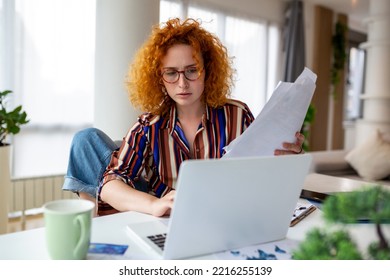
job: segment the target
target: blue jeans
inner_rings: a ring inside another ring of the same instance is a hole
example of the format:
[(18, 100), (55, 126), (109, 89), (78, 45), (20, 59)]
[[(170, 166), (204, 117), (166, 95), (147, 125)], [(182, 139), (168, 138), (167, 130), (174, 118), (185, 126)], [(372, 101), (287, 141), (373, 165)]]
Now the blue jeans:
[[(71, 145), (67, 171), (62, 189), (65, 190), (77, 193), (83, 192), (89, 194), (92, 198), (96, 198), (99, 187), (99, 183), (110, 161), (111, 155), (113, 151), (119, 148), (118, 144), (108, 137), (105, 133), (98, 129), (94, 128), (87, 128), (76, 133), (73, 138)], [(134, 181), (136, 189), (146, 191), (146, 181), (139, 181), (135, 183)]]

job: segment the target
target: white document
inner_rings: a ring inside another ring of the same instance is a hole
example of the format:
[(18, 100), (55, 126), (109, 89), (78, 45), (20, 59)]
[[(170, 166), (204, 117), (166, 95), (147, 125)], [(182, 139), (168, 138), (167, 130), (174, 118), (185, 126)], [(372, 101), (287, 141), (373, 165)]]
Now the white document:
[(234, 250), (225, 251), (223, 252), (214, 254), (214, 258), (222, 260), (291, 260), (293, 251), (298, 248), (299, 242), (294, 240), (288, 239), (284, 239), (278, 241), (260, 244), (246, 247)]
[(306, 67), (294, 83), (280, 82), (274, 91), (271, 97), (254, 121), (242, 134), (225, 147), (226, 154), (222, 158), (237, 157), (262, 156), (269, 156), (274, 155), (274, 149), (283, 149), (282, 142), (296, 142), (295, 133), (300, 131), (314, 92), (317, 75)]

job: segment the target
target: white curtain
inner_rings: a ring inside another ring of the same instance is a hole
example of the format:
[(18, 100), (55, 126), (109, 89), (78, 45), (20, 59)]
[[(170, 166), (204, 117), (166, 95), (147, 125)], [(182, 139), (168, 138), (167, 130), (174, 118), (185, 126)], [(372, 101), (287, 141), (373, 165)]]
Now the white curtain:
[(87, 106), (93, 102), (94, 54), (94, 44), (95, 40), (94, 19), (95, 10), (93, 8), (94, 1), (62, 0), (17, 0), (15, 10), (16, 21), (15, 30), (15, 50), (15, 67), (14, 88), (31, 119), (31, 125), (77, 124), (81, 122), (92, 123), (92, 106)]
[(265, 22), (254, 22), (229, 16), (226, 19), (226, 30), (229, 30), (225, 36), (227, 47), (234, 56), (234, 64), (237, 71), (237, 79), (234, 92), (234, 97), (246, 102), (256, 116), (264, 105), (267, 97), (266, 90), (267, 78), (266, 80), (267, 66), (267, 26)]
[(74, 132), (81, 127), (91, 125), (93, 118), (94, 53), (95, 35), (95, 0), (0, 0), (1, 28), (1, 44), (6, 47), (0, 50), (1, 64), (0, 81), (2, 90), (7, 89), (14, 91), (13, 105), (21, 104), (27, 113), (30, 120), (29, 124), (23, 127), (21, 133), (12, 138), (14, 160), (13, 175), (17, 177), (44, 175), (56, 173), (65, 173), (70, 142)]

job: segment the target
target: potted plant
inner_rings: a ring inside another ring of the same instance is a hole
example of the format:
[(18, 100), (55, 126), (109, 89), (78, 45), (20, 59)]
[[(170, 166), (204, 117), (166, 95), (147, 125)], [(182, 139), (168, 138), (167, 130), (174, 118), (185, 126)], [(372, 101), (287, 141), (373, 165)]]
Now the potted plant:
[(13, 92), (9, 90), (4, 90), (6, 91), (0, 92), (0, 147), (8, 145), (10, 143), (5, 142), (7, 135), (12, 134), (17, 134), (20, 130), (20, 126), (29, 122), (27, 119), (27, 115), (25, 111), (22, 111), (22, 106), (18, 106), (13, 110), (7, 111), (6, 104), (6, 96)]
[[(351, 192), (337, 194), (326, 199), (322, 208), (325, 220), (329, 222), (327, 229), (315, 228), (308, 232), (306, 238), (293, 253), (293, 259), (308, 260), (348, 260), (365, 259), (390, 260), (390, 252), (389, 239), (385, 235), (383, 228), (390, 223), (390, 191), (379, 185), (373, 185), (369, 187), (365, 185), (362, 189)], [(351, 236), (348, 227), (357, 223), (364, 223), (368, 223), (371, 228), (376, 232), (377, 240), (370, 243), (365, 251), (360, 251), (356, 243)]]
[(12, 134), (16, 134), (20, 132), (20, 126), (25, 124), (29, 122), (26, 112), (22, 110), (22, 106), (19, 106), (12, 110), (8, 110), (6, 107), (7, 96), (13, 92), (9, 90), (4, 90), (6, 91), (0, 92), (0, 167), (1, 165), (0, 172), (0, 234), (7, 233), (8, 215), (8, 191), (10, 187), (11, 182), (10, 177), (10, 143), (6, 142), (8, 135)]
[(336, 87), (341, 81), (341, 73), (344, 69), (346, 60), (347, 59), (346, 44), (347, 44), (346, 39), (347, 26), (339, 21), (335, 24), (335, 33), (332, 38), (333, 56), (333, 60), (331, 72), (331, 85), (333, 97), (337, 98)]

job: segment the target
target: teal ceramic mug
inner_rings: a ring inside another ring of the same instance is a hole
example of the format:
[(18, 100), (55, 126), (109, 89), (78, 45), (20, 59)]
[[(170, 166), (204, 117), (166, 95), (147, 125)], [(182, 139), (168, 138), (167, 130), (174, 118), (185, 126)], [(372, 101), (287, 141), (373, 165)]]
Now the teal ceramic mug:
[(92, 215), (95, 204), (87, 200), (77, 199), (65, 199), (48, 202), (43, 206), (45, 225), (45, 230), (47, 247), (49, 254), (52, 259), (71, 260), (75, 260), (86, 259), (90, 243)]

